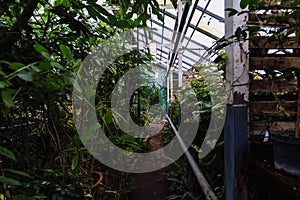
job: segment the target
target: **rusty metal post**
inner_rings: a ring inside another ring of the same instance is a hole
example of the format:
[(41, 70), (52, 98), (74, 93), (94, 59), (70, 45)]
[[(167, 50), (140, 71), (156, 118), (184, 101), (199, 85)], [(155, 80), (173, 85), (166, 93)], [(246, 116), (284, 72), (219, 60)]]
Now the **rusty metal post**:
[[(225, 156), (224, 154), (225, 170), (225, 176), (226, 200), (244, 200), (248, 198), (248, 195), (246, 181), (246, 176), (243, 159), (245, 158), (247, 146), (248, 114), (249, 77), (248, 54), (248, 42), (244, 41), (239, 41), (227, 46), (225, 50), (228, 56), (228, 59), (226, 67), (226, 79), (227, 101), (227, 111), (226, 120), (224, 128)], [(225, 37), (228, 38), (233, 35), (238, 27), (242, 29), (246, 28), (247, 14), (232, 17), (228, 17), (228, 13), (225, 13)], [(232, 0), (225, 0), (225, 8), (233, 8), (240, 11), (240, 1)]]

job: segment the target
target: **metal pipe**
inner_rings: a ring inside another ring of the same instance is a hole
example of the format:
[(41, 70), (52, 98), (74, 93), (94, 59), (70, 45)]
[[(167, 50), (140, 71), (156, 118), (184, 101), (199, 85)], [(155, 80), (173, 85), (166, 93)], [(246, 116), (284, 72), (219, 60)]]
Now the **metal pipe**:
[[(192, 4), (193, 6), (191, 10), (190, 11), (191, 3), (186, 2), (180, 19), (180, 23), (177, 32), (183, 35), (183, 38), (181, 35), (179, 38), (178, 33), (175, 39), (175, 42), (173, 50), (171, 54), (170, 64), (169, 65), (169, 69), (171, 68), (175, 61), (177, 56), (177, 52), (176, 51), (180, 42), (184, 37), (188, 27), (191, 27), (200, 31), (205, 32), (206, 35), (210, 36), (215, 39), (219, 39), (218, 37), (213, 35), (208, 32), (203, 30), (198, 27), (191, 24), (191, 19), (194, 13), (197, 6), (199, 0), (195, 0)], [(169, 70), (167, 71), (167, 77), (169, 73)], [(166, 15), (169, 12), (165, 12)], [(188, 20), (187, 22), (186, 24), (186, 20)]]
[[(174, 46), (172, 51), (170, 51), (171, 55), (172, 56), (169, 56), (170, 59), (169, 66), (166, 77), (169, 75), (171, 67), (173, 64), (176, 58), (176, 50), (179, 44), (181, 38), (177, 36), (179, 35), (177, 33), (176, 35)], [(188, 14), (190, 6), (190, 3), (186, 2), (184, 6), (182, 14), (180, 19), (180, 23), (177, 32), (178, 33), (182, 33), (182, 31), (184, 27), (186, 20), (186, 18)], [(175, 34), (175, 29), (174, 32)]]
[(173, 90), (174, 86), (173, 85), (173, 71), (174, 70), (170, 69), (170, 74), (169, 78), (170, 82), (170, 94), (171, 102), (173, 99), (174, 94)]
[[(184, 24), (184, 27), (182, 33), (185, 35), (189, 26), (191, 23), (191, 21), (195, 11), (198, 4), (199, 0), (193, 0), (195, 1), (191, 1), (192, 7), (192, 8), (188, 14), (187, 19), (188, 19), (187, 23)], [(183, 37), (182, 40), (183, 42)]]
[(185, 154), (193, 171), (198, 182), (202, 190), (206, 196), (210, 197), (211, 200), (217, 200), (217, 198), (210, 186), (205, 177), (201, 171), (197, 164), (191, 155), (189, 151), (183, 141), (171, 120), (169, 116), (166, 113), (166, 116), (175, 134), (178, 139), (182, 149), (185, 150), (186, 148)]
[(207, 10), (207, 6), (206, 8), (203, 8), (199, 6), (197, 6), (197, 10), (198, 10), (216, 19), (220, 21), (223, 21), (223, 23), (225, 19), (222, 17), (218, 15)]
[(179, 51), (178, 60), (178, 87), (181, 88), (182, 86), (182, 75), (183, 77), (182, 63), (183, 59), (182, 61), (183, 50), (180, 49)]
[[(201, 33), (202, 33), (211, 38), (216, 40), (220, 39), (218, 36), (214, 35), (211, 33), (207, 31), (192, 24), (188, 24), (190, 25), (188, 26), (194, 29), (195, 29)], [(173, 14), (167, 11), (163, 11), (161, 12), (165, 13), (165, 15), (170, 17), (174, 19), (176, 19), (176, 16)]]
[[(174, 30), (170, 28), (165, 26), (159, 22), (153, 19), (150, 19), (150, 21), (159, 26), (162, 27), (162, 28), (172, 32)], [(191, 42), (194, 44), (204, 48), (205, 49), (210, 48), (196, 41), (191, 39)], [(168, 41), (172, 41), (171, 40), (166, 38), (167, 37), (162, 36), (163, 38), (164, 39)], [(169, 13), (166, 11), (165, 10), (166, 16), (171, 17), (167, 15)], [(174, 15), (172, 14), (170, 14), (174, 17), (176, 16)], [(187, 38), (189, 37), (185, 36), (186, 39), (189, 39)], [(159, 33), (153, 32), (154, 33), (158, 34)], [(171, 16), (172, 19), (176, 19), (174, 18), (172, 18)], [(163, 13), (165, 12), (163, 11), (162, 11)], [(161, 36), (160, 33), (159, 35)]]
[[(204, 13), (203, 11), (196, 24), (197, 28), (204, 15)], [(188, 41), (185, 47), (187, 47), (190, 41), (190, 40), (194, 34), (195, 33), (195, 29), (193, 29), (192, 33), (189, 40)], [(204, 9), (205, 10), (206, 10), (208, 6), (211, 1), (212, 0), (209, 0), (206, 5)]]
[[(163, 14), (163, 21), (162, 32), (161, 43), (163, 43), (164, 32), (165, 22), (165, 14)], [(164, 5), (166, 5), (166, 0), (164, 0)], [(150, 26), (153, 27), (152, 25)], [(161, 49), (162, 51), (162, 46)], [(164, 8), (163, 10), (165, 10)], [(152, 21), (150, 22), (152, 23)], [(161, 55), (162, 57), (162, 54)], [(161, 58), (161, 57), (160, 56), (160, 58)]]

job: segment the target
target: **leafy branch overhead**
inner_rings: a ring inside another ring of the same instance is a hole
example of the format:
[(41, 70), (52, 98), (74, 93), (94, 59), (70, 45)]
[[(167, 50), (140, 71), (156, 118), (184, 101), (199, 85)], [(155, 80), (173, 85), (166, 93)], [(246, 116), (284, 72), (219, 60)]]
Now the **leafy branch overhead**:
[[(101, 42), (117, 32), (146, 25), (147, 20), (155, 15), (162, 20), (158, 1), (154, 0), (135, 1), (131, 0), (113, 0), (105, 1), (101, 4), (94, 0), (6, 0), (0, 2), (0, 122), (0, 183), (3, 189), (0, 193), (0, 198), (17, 199), (84, 199), (83, 187), (88, 187), (91, 181), (88, 177), (89, 173), (97, 164), (95, 160), (83, 146), (75, 129), (74, 122), (72, 115), (73, 111), (71, 97), (76, 73), (80, 68), (84, 58), (94, 50)], [(112, 140), (124, 147), (141, 151), (148, 146), (139, 146), (135, 138), (131, 137), (119, 137), (111, 109), (102, 102), (108, 99), (108, 83), (114, 84), (118, 81), (118, 76), (135, 65), (129, 62), (125, 65), (121, 57), (115, 65), (110, 66), (106, 76), (99, 85), (99, 90), (96, 99), (100, 102), (96, 107), (99, 112), (99, 120), (102, 126), (112, 135)], [(109, 175), (109, 181), (102, 189), (101, 198), (115, 199), (111, 196), (126, 196), (128, 192), (128, 183), (120, 183), (121, 172), (114, 172)], [(132, 55), (125, 55), (129, 60), (137, 62), (144, 62), (135, 51)], [(103, 191), (112, 191), (112, 184), (123, 186), (117, 193)], [(171, 1), (176, 6), (177, 0)], [(95, 126), (89, 129), (94, 131)]]
[[(158, 2), (155, 0), (133, 1), (128, 0), (124, 1), (107, 1), (102, 5), (92, 0), (85, 1), (77, 0), (71, 0), (38, 1), (38, 0), (16, 1), (0, 1), (0, 8), (0, 89), (6, 88), (1, 95), (3, 102), (9, 107), (14, 106), (13, 102), (20, 88), (16, 82), (21, 82), (17, 78), (27, 82), (35, 83), (42, 80), (40, 73), (45, 74), (47, 70), (58, 69), (56, 70), (76, 69), (92, 49), (104, 39), (117, 31), (134, 27), (145, 26), (147, 21), (153, 13), (162, 19)], [(74, 68), (70, 65), (76, 65)], [(65, 73), (71, 73), (66, 70)]]
[[(226, 8), (229, 17), (238, 16), (247, 12), (250, 16), (252, 13), (256, 21), (257, 19), (259, 23), (255, 26), (249, 24), (246, 29), (238, 28), (235, 33), (232, 39), (238, 39), (243, 38), (244, 40), (248, 39), (255, 34), (261, 33), (269, 36), (281, 38), (286, 38), (295, 35), (296, 42), (300, 42), (300, 10), (298, 9), (300, 5), (300, 0), (294, 0), (293, 1), (287, 0), (277, 1), (267, 0), (269, 1), (261, 0), (241, 0), (240, 3), (241, 12), (233, 8)], [(275, 25), (279, 28), (273, 29), (264, 29), (262, 25), (266, 24), (264, 25), (270, 24)], [(258, 14), (257, 15), (257, 11), (263, 11)], [(250, 18), (249, 20), (254, 20)]]

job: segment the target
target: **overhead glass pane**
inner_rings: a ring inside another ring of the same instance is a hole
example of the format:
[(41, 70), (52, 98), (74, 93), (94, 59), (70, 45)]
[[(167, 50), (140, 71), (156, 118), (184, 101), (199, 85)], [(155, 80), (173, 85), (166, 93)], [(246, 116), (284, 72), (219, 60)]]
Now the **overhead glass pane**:
[[(216, 39), (223, 37), (224, 33), (224, 2), (217, 0), (203, 0), (199, 1), (190, 23), (188, 27), (182, 44), (183, 48), (186, 48), (183, 53), (183, 61), (182, 65), (185, 69), (189, 69), (193, 64), (199, 60), (205, 51), (215, 43)], [(169, 48), (171, 43), (171, 38), (172, 38), (176, 21), (176, 16), (178, 12), (173, 8), (171, 2), (167, 0), (165, 5), (163, 0), (158, 0), (162, 10), (163, 22), (157, 19), (157, 17), (153, 15), (151, 22), (152, 23), (148, 23), (149, 26), (158, 29), (155, 31), (153, 31), (153, 38), (158, 44), (157, 49), (158, 49), (156, 57), (157, 60), (161, 59), (161, 62), (165, 65), (167, 65), (167, 60), (169, 56), (170, 52)], [(178, 59), (174, 62), (177, 63)], [(177, 64), (173, 65), (177, 67)]]
[(224, 6), (224, 1), (222, 0), (212, 0), (208, 6), (207, 10), (220, 16), (224, 18), (225, 17)]
[(204, 14), (202, 19), (198, 25), (197, 23), (197, 27), (198, 27), (210, 33), (215, 35), (220, 38), (224, 35), (224, 23), (206, 14)]
[[(204, 8), (207, 4), (209, 1), (210, 0), (201, 0), (198, 2), (198, 6), (200, 6)], [(219, 1), (221, 0), (216, 0)]]
[(198, 10), (195, 10), (193, 17), (191, 21), (191, 24), (195, 25), (196, 26), (197, 26), (197, 22), (198, 22), (201, 16), (202, 12)]

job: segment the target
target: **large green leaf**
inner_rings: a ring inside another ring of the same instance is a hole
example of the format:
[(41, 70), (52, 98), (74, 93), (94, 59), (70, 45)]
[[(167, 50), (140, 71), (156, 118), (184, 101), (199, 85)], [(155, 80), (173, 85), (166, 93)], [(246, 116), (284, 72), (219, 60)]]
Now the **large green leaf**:
[(108, 109), (105, 115), (105, 120), (107, 124), (111, 124), (113, 122), (113, 118), (112, 111), (111, 109)]
[(21, 182), (18, 181), (14, 179), (2, 176), (0, 176), (0, 182), (5, 183), (11, 185), (15, 185), (16, 186), (21, 185)]
[(171, 2), (174, 8), (176, 9), (177, 7), (177, 2), (179, 1), (175, 0), (171, 0)]
[(109, 13), (106, 9), (99, 5), (94, 2), (92, 3), (91, 4), (95, 10), (96, 10), (100, 13), (107, 16), (113, 16), (113, 15)]
[(231, 8), (228, 8), (224, 10), (228, 12), (228, 16), (230, 17), (235, 15), (239, 12), (235, 9)]
[(44, 47), (40, 45), (40, 44), (36, 42), (34, 45), (34, 48), (37, 52), (42, 54), (44, 52), (48, 54), (48, 50)]
[(14, 152), (12, 152), (6, 148), (1, 146), (0, 147), (0, 154), (6, 157), (12, 159), (10, 160), (16, 161), (16, 159), (13, 153)]
[(78, 163), (78, 154), (77, 154), (73, 157), (72, 162), (71, 169), (73, 170), (77, 167)]
[(14, 92), (12, 90), (6, 89), (5, 91), (4, 89), (1, 93), (2, 99), (5, 104), (7, 107), (11, 107), (14, 106), (13, 95)]
[(90, 16), (95, 20), (97, 20), (98, 12), (91, 6), (86, 6), (86, 8)]
[(64, 81), (65, 83), (73, 86), (75, 81), (76, 75), (76, 74), (72, 72), (68, 72), (64, 74)]
[(78, 72), (78, 71), (82, 65), (82, 60), (81, 59), (77, 59), (74, 64), (73, 66), (73, 70), (74, 72)]
[(65, 58), (66, 58), (70, 61), (73, 60), (73, 55), (70, 49), (66, 46), (62, 44), (60, 44), (59, 47), (61, 51)]
[(51, 62), (51, 65), (58, 69), (63, 70), (65, 70), (65, 67), (64, 67), (60, 64), (57, 62)]
[(22, 71), (18, 73), (17, 76), (23, 80), (30, 82), (32, 82), (34, 79), (34, 74), (32, 72)]
[(120, 137), (119, 140), (123, 142), (132, 143), (136, 142), (135, 141), (135, 138), (133, 136), (129, 135), (124, 135)]
[(14, 69), (12, 70), (17, 70), (25, 66), (23, 63), (15, 62), (9, 64), (9, 68)]
[(139, 19), (144, 22), (145, 21), (150, 18), (150, 15), (146, 12), (145, 12), (139, 16)]
[(47, 71), (52, 69), (52, 66), (50, 61), (42, 61), (44, 62), (39, 62), (39, 69), (42, 71)]
[(244, 9), (249, 5), (250, 0), (241, 0), (240, 2), (240, 6), (243, 10)]
[(4, 169), (4, 171), (9, 173), (18, 175), (30, 178), (34, 178), (33, 177), (22, 171), (11, 169)]
[(1, 62), (0, 60), (0, 64), (1, 63), (7, 64), (10, 69), (17, 70), (25, 66), (23, 63), (15, 62), (10, 62), (2, 60)]
[(0, 82), (0, 89), (2, 89), (10, 85), (9, 82), (1, 81)]
[(24, 199), (29, 200), (34, 200), (38, 199), (34, 197), (36, 196), (32, 197), (29, 197), (25, 195), (19, 194), (20, 195), (13, 196), (9, 199), (12, 200), (26, 200)]

